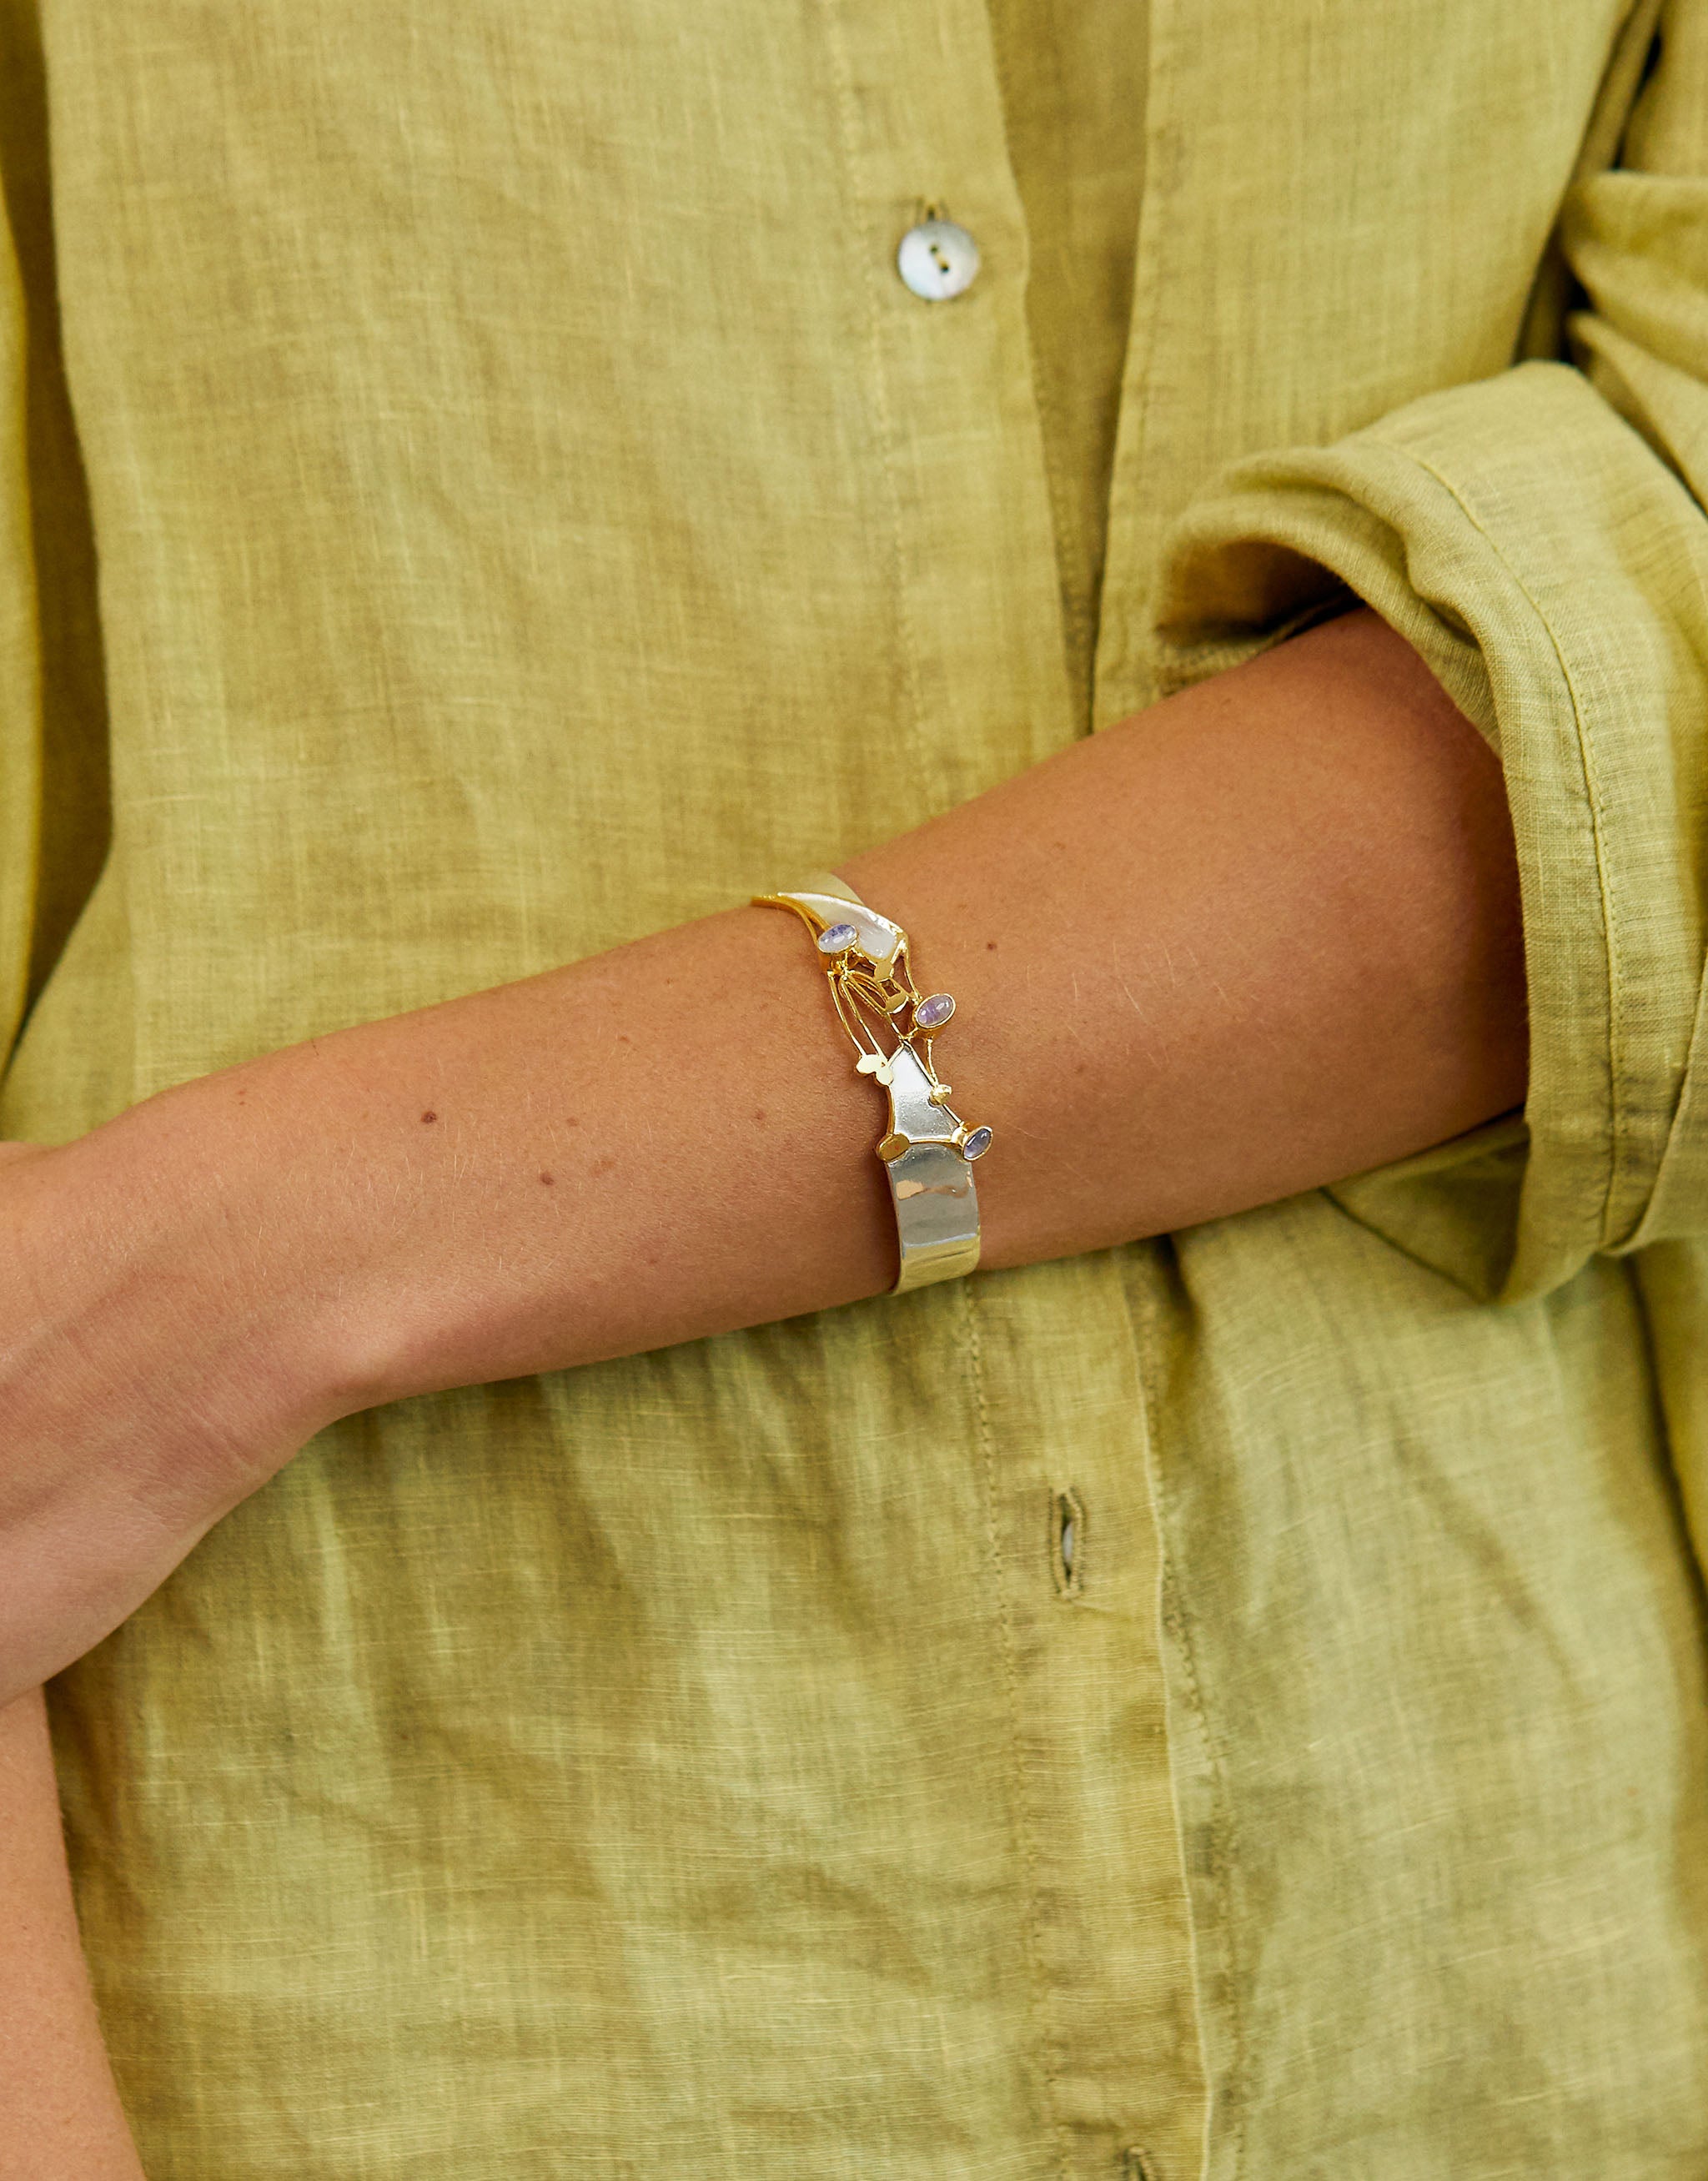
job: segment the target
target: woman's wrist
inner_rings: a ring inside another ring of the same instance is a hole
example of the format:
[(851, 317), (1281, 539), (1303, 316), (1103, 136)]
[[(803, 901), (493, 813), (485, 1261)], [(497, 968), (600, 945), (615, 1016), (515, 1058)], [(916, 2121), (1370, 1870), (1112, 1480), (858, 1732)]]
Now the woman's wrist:
[(261, 1438), (410, 1394), (593, 1361), (881, 1292), (895, 1277), (895, 1230), (874, 1145), (880, 1105), (846, 1063), (810, 947), (780, 918), (745, 905), (548, 975), (327, 1035), (164, 1090), (64, 1149), (61, 1184), (111, 1235), (115, 1272), (100, 1306), (119, 1346), (207, 1334), (214, 1385), (235, 1388), (240, 1428)]
[[(0, 1221), (6, 1240), (0, 1294), (9, 1336), (0, 1351), (0, 1407), (25, 1451), (41, 1455), (29, 1442), (53, 1436), (91, 1468), (108, 1438), (125, 1441), (137, 1509), (165, 1527), (206, 1511), (203, 1528), (338, 1412), (307, 1309), (270, 1251), (266, 1224), (278, 1200), (220, 1163), (193, 1102), (170, 1094), (130, 1109), (82, 1137), (55, 1147), (30, 1146), (28, 1162), (0, 1167)], [(16, 1520), (13, 1476), (0, 1477), (0, 1516)]]

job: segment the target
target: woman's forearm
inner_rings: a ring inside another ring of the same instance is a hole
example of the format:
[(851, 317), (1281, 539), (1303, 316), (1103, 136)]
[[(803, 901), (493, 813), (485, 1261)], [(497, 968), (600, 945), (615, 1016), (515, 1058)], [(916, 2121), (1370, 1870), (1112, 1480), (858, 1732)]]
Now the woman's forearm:
[[(881, 1094), (854, 1070), (805, 928), (778, 908), (743, 905), (551, 973), (305, 1043), (167, 1090), (60, 1149), (12, 1147), (0, 1191), (0, 1698), (47, 1677), (124, 1617), (210, 1525), (334, 1417), (382, 1400), (644, 1350), (875, 1295), (893, 1279), (896, 1237), (876, 1144), (886, 1119)], [(1363, 1170), (1453, 1135), (1521, 1102), (1526, 1074), (1525, 1006), (1515, 859), (1497, 761), (1401, 640), (1360, 611), (1095, 736), (899, 839), (836, 859), (842, 876), (910, 932), (918, 974), (959, 1002), (936, 1056), (962, 1115), (997, 1132), (979, 1176), (987, 1267), (1009, 1267), (1183, 1227)]]
[(40, 1692), (31, 1692), (0, 1711), (0, 2181), (141, 2181), (141, 2170), (112, 2079), (83, 1963), (66, 1865), (45, 1716)]
[[(843, 875), (911, 933), (920, 975), (959, 1001), (937, 1056), (961, 1113), (997, 1131), (981, 1175), (987, 1267), (1093, 1249), (1249, 1207), (1438, 1142), (1523, 1100), (1527, 1047), (1514, 853), (1497, 760), (1405, 643), (1361, 611), (1087, 740), (898, 840), (838, 859)], [(232, 1276), (296, 1317), (301, 1370), (348, 1405), (642, 1350), (872, 1295), (893, 1278), (895, 1237), (880, 1162), (882, 1096), (854, 1071), (805, 929), (781, 911), (745, 905), (549, 975), (314, 1041), (166, 1093), (86, 1141), (86, 1158), (150, 1185), (163, 1232), (233, 1237)]]

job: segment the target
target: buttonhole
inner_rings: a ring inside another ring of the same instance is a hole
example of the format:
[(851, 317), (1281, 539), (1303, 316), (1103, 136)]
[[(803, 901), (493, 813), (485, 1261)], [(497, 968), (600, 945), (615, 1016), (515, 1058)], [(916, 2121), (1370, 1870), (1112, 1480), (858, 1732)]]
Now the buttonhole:
[(1078, 1597), (1082, 1588), (1085, 1522), (1083, 1508), (1075, 1489), (1070, 1486), (1054, 1488), (1050, 1496), (1050, 1534), (1053, 1578), (1058, 1593), (1064, 1598)]

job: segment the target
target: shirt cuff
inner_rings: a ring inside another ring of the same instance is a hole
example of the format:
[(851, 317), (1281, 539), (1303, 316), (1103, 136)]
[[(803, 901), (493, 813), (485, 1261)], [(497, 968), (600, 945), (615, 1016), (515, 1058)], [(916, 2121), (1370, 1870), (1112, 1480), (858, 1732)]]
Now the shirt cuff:
[(1708, 850), (1708, 519), (1672, 471), (1572, 367), (1528, 362), (1499, 376), (1429, 395), (1330, 447), (1260, 455), (1222, 474), (1188, 509), (1171, 537), (1154, 629), (1164, 687), (1180, 687), (1234, 663), (1351, 592), (1415, 646), (1456, 702), (1489, 737), (1502, 760), (1520, 865), (1532, 1055), (1523, 1129), (1501, 1123), (1335, 1190), (1346, 1208), (1477, 1294), (1514, 1301), (1556, 1287), (1594, 1255), (1708, 1229), (1708, 1030), (1702, 1023), (1705, 850)]

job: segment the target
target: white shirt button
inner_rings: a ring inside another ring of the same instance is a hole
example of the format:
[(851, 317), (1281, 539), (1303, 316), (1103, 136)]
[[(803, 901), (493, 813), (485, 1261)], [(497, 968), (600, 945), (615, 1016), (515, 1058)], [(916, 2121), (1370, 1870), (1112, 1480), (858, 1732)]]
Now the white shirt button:
[(939, 218), (931, 218), (909, 230), (900, 242), (896, 262), (902, 279), (913, 294), (926, 301), (948, 300), (961, 294), (970, 285), (979, 269), (980, 254), (971, 235), (957, 224)]

